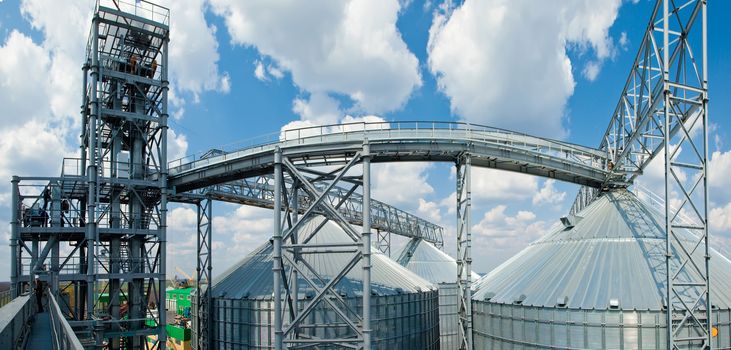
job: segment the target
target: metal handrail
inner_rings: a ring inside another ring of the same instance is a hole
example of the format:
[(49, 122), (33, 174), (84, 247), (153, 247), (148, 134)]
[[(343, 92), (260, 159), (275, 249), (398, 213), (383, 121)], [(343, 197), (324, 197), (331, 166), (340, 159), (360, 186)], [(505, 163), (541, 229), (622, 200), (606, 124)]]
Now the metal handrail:
[(161, 23), (165, 25), (169, 25), (170, 15), (170, 10), (167, 8), (145, 0), (96, 0), (95, 12), (98, 12), (100, 7), (106, 7), (119, 10), (154, 22)]
[(46, 294), (48, 297), (48, 304), (51, 327), (52, 335), (52, 344), (54, 350), (84, 350), (83, 346), (61, 311), (61, 310), (53, 294), (47, 287)]
[(32, 294), (24, 294), (13, 299), (6, 305), (0, 308), (0, 349), (8, 349), (25, 348), (25, 343), (27, 342), (30, 331), (29, 325), (36, 311), (34, 299)]
[[(538, 139), (547, 143), (546, 151), (576, 155), (592, 158), (592, 163), (599, 161), (593, 166), (603, 169), (604, 164), (599, 164), (605, 159), (606, 155), (598, 150), (572, 143), (545, 138), (541, 138), (518, 132), (499, 128), (462, 122), (422, 121), (397, 121), (391, 122), (359, 122), (313, 126), (279, 131), (220, 146), (216, 150), (224, 154), (252, 148), (270, 146), (277, 143), (299, 140), (316, 139), (323, 136), (359, 134), (365, 135), (369, 132), (381, 131), (388, 132), (388, 137), (402, 136), (409, 131), (419, 132), (419, 137), (444, 137), (444, 132), (447, 132), (446, 136), (451, 138), (464, 137), (470, 140), (481, 141), (494, 139), (496, 135), (501, 136), (501, 144), (516, 144), (530, 147), (521, 138), (526, 137)], [(199, 152), (173, 160), (168, 163), (168, 170), (193, 167), (199, 161), (210, 162), (212, 158), (203, 156), (209, 154), (210, 150)]]

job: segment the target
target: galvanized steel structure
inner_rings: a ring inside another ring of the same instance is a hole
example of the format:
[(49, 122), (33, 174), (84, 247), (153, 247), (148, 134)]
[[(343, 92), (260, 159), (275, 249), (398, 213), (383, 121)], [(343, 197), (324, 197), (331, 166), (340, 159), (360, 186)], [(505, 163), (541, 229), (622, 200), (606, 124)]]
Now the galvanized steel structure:
[[(666, 259), (665, 252), (664, 207), (645, 204), (624, 188), (604, 193), (578, 215), (569, 226), (558, 224), (551, 229), (549, 234), (533, 243), (477, 282), (473, 300), (475, 349), (667, 349)], [(716, 251), (711, 249), (713, 311), (710, 322), (718, 331), (718, 336), (704, 345), (715, 349), (731, 349), (731, 262)], [(677, 230), (676, 236), (685, 243), (697, 242), (698, 236), (691, 230)], [(695, 277), (690, 271), (675, 276), (682, 283), (687, 283)], [(703, 342), (676, 344), (680, 349), (690, 349), (702, 346)], [(679, 335), (685, 338), (692, 335), (693, 329), (685, 329)], [(673, 256), (673, 264), (680, 264), (682, 259), (677, 252)], [(695, 251), (695, 258), (702, 258), (705, 252)]]
[[(302, 220), (298, 230), (301, 252), (298, 266), (290, 265), (282, 269), (282, 283), (293, 283), (297, 271), (298, 293), (286, 296), (284, 319), (289, 320), (302, 317), (295, 331), (305, 347), (316, 342), (303, 341), (326, 339), (328, 344), (318, 344), (317, 348), (350, 348), (349, 343), (360, 336), (355, 329), (341, 313), (353, 317), (362, 314), (363, 283), (362, 273), (354, 268), (342, 275), (339, 267), (352, 263), (351, 235), (338, 224), (321, 216)], [(217, 278), (208, 294), (212, 296), (211, 310), (205, 315), (194, 315), (194, 324), (198, 325), (197, 318), (210, 316), (208, 323), (210, 333), (194, 328), (194, 336), (206, 338), (210, 349), (269, 349), (275, 347), (277, 338), (273, 289), (276, 277), (270, 273), (274, 257), (274, 242), (267, 242)], [(439, 340), (438, 293), (433, 285), (405, 269), (381, 253), (372, 253), (371, 275), (372, 347), (382, 349), (438, 349)], [(303, 314), (319, 293), (319, 284), (331, 284), (333, 292), (318, 305)], [(327, 244), (342, 246), (338, 251), (327, 254), (311, 253)]]
[[(706, 0), (690, 0), (681, 4), (668, 0), (657, 2), (627, 83), (599, 149), (493, 128), (460, 123), (388, 122), (325, 126), (284, 131), (222, 153), (167, 162), (167, 10), (142, 1), (131, 4), (111, 0), (112, 7), (97, 7), (84, 73), (82, 156), (75, 164), (67, 160), (60, 178), (14, 178), (11, 240), (12, 282), (17, 294), (41, 268), (49, 252), (52, 256), (49, 279), (57, 290), (58, 278), (74, 281), (82, 296), (74, 318), (88, 320), (93, 314), (95, 280), (103, 278), (114, 292), (127, 280), (131, 317), (123, 331), (99, 328), (96, 334), (109, 338), (128, 337), (134, 345), (146, 334), (158, 333), (164, 343), (162, 328), (145, 328), (136, 316), (146, 317), (142, 297), (152, 295), (162, 301), (165, 266), (165, 220), (168, 195), (201, 206), (199, 257), (204, 255), (197, 278), (210, 284), (211, 199), (206, 190), (214, 186), (273, 174), (273, 211), (276, 228), (273, 235), (274, 347), (342, 343), (371, 348), (371, 246), (373, 222), (370, 194), (370, 163), (375, 162), (427, 161), (451, 162), (457, 166), (458, 260), (457, 279), (459, 284), (461, 348), (471, 348), (470, 274), (463, 274), (471, 263), (470, 205), (470, 168), (475, 165), (557, 179), (586, 186), (577, 198), (574, 214), (595, 200), (601, 189), (628, 187), (651, 160), (665, 151), (666, 184), (665, 203), (673, 190), (681, 195), (682, 205), (675, 210), (665, 207), (667, 295), (668, 348), (695, 346), (708, 349), (710, 341), (711, 306), (709, 254), (695, 254), (708, 249), (707, 226), (707, 139)], [(300, 313), (288, 318), (286, 304), (300, 289), (298, 276), (318, 273), (302, 263), (303, 254), (350, 250), (352, 258), (332, 281), (336, 281), (358, 265), (362, 275), (362, 311), (352, 316), (332, 307), (358, 335), (349, 339), (304, 339), (297, 330), (307, 315), (335, 294), (332, 283), (304, 279), (317, 292)], [(298, 234), (301, 223), (317, 213), (338, 224), (353, 239), (350, 243), (306, 248)], [(340, 209), (355, 194), (360, 195), (360, 229), (356, 230)], [(42, 200), (51, 209), (21, 211), (22, 203)], [(74, 241), (71, 252), (62, 260), (57, 240)], [(698, 240), (690, 243), (677, 237), (682, 229), (694, 231)], [(679, 220), (681, 210), (695, 217), (689, 226)], [(300, 196), (306, 197), (311, 206), (300, 211)], [(119, 315), (115, 300), (108, 311), (114, 319)], [(689, 282), (676, 279), (686, 273), (694, 277)], [(333, 197), (336, 186), (349, 189)], [(23, 187), (33, 181), (36, 193)], [(679, 169), (697, 175), (678, 176)], [(289, 268), (293, 276), (281, 276)], [(50, 228), (39, 225), (50, 220)], [(42, 250), (39, 242), (49, 242)]]
[[(708, 110), (707, 31), (707, 0), (674, 1), (670, 0), (657, 0), (627, 80), (600, 146), (610, 161), (610, 174), (605, 183), (631, 184), (656, 156), (664, 157), (665, 183), (664, 203), (670, 203), (670, 195), (679, 193), (681, 205), (676, 208), (665, 205), (666, 254), (667, 284), (666, 298), (669, 309), (666, 322), (673, 325), (668, 328), (667, 349), (673, 349), (693, 345), (698, 348), (707, 348), (711, 340), (710, 312), (712, 303), (709, 284), (710, 272), (709, 262), (707, 165), (708, 161)], [(599, 192), (593, 190), (589, 197), (581, 194), (576, 199), (574, 212), (592, 201)], [(697, 234), (697, 240), (688, 243), (675, 235), (677, 230), (690, 230)], [(680, 219), (680, 212), (686, 212), (694, 218), (690, 225)], [(677, 277), (689, 272), (693, 278), (689, 281), (680, 282)], [(699, 249), (706, 254), (694, 255)], [(672, 263), (679, 258), (681, 263)]]
[[(167, 123), (169, 10), (146, 1), (96, 1), (84, 65), (81, 113), (82, 131), (79, 159), (64, 159), (62, 176), (54, 178), (13, 177), (11, 257), (12, 290), (17, 294), (32, 284), (34, 274), (47, 282), (54, 297), (59, 301), (60, 287), (65, 284), (73, 291), (74, 307), (70, 309), (71, 325), (93, 335), (98, 346), (143, 348), (147, 335), (157, 335), (161, 342), (165, 343), (165, 328), (146, 324), (148, 318), (156, 325), (165, 324), (165, 312), (151, 315), (148, 305), (152, 302), (158, 305), (164, 299), (167, 198)], [(111, 296), (107, 307), (100, 306), (98, 295), (102, 292)], [(121, 296), (128, 301), (122, 308)]]
[[(328, 250), (353, 249), (353, 261), (343, 267), (343, 274), (354, 267), (360, 260), (365, 282), (371, 270), (367, 261), (371, 248), (370, 211), (363, 210), (362, 233), (357, 233), (337, 208), (357, 190), (363, 197), (363, 208), (369, 208), (370, 162), (419, 161), (447, 161), (458, 165), (461, 174), (458, 178), (460, 215), (460, 264), (468, 267), (470, 238), (468, 220), (470, 203), (468, 174), (470, 165), (515, 171), (556, 178), (580, 184), (600, 186), (606, 175), (604, 153), (585, 147), (499, 129), (460, 123), (386, 122), (313, 127), (278, 133), (268, 142), (264, 141), (241, 150), (227, 150), (218, 156), (182, 159), (170, 163), (170, 185), (177, 191), (197, 191), (214, 185), (274, 172), (274, 222), (279, 224), (274, 236), (274, 272), (275, 346), (302, 343), (313, 344), (319, 341), (328, 344), (343, 339), (303, 339), (293, 331), (303, 319), (299, 316), (285, 322), (285, 303), (298, 287), (293, 283), (285, 283), (285, 278), (279, 277), (284, 268), (298, 266), (293, 270), (300, 274), (310, 267), (299, 266), (298, 257), (302, 249), (296, 234), (299, 220), (319, 213), (336, 222), (354, 238), (350, 246), (322, 244), (319, 252), (326, 254)], [(370, 302), (369, 283), (363, 283), (363, 313), (349, 319), (360, 337), (350, 341), (366, 347), (369, 336), (367, 306)], [(470, 304), (462, 301), (460, 320), (462, 347), (468, 347), (469, 337)], [(318, 293), (304, 311), (314, 310), (324, 297), (333, 293), (331, 284), (318, 284)], [(350, 187), (347, 196), (334, 203), (327, 201), (328, 195), (336, 186)], [(459, 277), (461, 299), (468, 295), (472, 278), (467, 274)], [(299, 199), (302, 194), (310, 198), (311, 206), (300, 218)], [(326, 165), (330, 167), (327, 171), (319, 170)]]

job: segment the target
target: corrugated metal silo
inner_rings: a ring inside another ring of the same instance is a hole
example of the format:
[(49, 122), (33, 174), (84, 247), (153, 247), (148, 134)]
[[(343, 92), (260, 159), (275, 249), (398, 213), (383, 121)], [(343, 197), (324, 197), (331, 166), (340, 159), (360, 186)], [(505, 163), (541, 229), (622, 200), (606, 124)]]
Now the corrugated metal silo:
[[(579, 214), (574, 226), (570, 228), (560, 225), (478, 281), (473, 298), (473, 338), (476, 349), (663, 349), (666, 344), (666, 325), (664, 308), (665, 282), (665, 254), (664, 214), (640, 201), (635, 195), (625, 190), (617, 190), (603, 195)], [(714, 338), (714, 349), (730, 349), (731, 345), (729, 318), (731, 314), (731, 262), (716, 251), (712, 251), (711, 283), (713, 287), (711, 300), (714, 307), (712, 322), (718, 329), (718, 336)], [(679, 231), (678, 235), (684, 239), (692, 239), (691, 233)]]
[[(267, 242), (215, 280), (212, 291), (213, 333), (212, 349), (273, 349), (274, 332), (273, 325), (273, 305), (272, 244)], [(371, 310), (373, 346), (378, 349), (438, 349), (438, 292), (434, 286), (374, 249), (372, 257), (372, 285)], [(306, 318), (306, 325), (300, 329), (300, 334), (321, 338), (342, 338), (354, 335), (352, 330), (340, 319), (332, 309), (320, 305)], [(351, 309), (361, 314), (362, 308), (361, 287), (361, 270), (355, 267), (334, 287)], [(315, 268), (325, 280), (334, 276), (353, 254), (335, 254), (305, 255), (301, 258)], [(345, 232), (335, 223), (328, 221), (307, 244), (352, 242)], [(301, 238), (309, 236), (323, 221), (323, 217), (315, 217), (303, 223), (299, 232)], [(303, 309), (307, 298), (314, 297), (314, 291), (300, 278), (299, 309)]]
[[(421, 239), (416, 238), (411, 240), (393, 255), (397, 257), (398, 263), (430, 282), (438, 286), (439, 290), (439, 308), (440, 348), (444, 350), (449, 349), (458, 349), (459, 345), (458, 332), (458, 292), (456, 280), (457, 276), (457, 265), (456, 260), (432, 244)], [(480, 276), (472, 271), (472, 281), (477, 281)]]

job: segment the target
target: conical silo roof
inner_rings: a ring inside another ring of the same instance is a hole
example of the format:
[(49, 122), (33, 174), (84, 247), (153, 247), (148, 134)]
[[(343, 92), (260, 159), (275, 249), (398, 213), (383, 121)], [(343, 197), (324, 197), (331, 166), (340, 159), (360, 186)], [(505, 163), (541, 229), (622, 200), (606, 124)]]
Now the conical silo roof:
[[(220, 297), (236, 299), (244, 298), (271, 297), (273, 290), (272, 255), (273, 247), (271, 242), (266, 242), (213, 281), (213, 297)], [(436, 289), (433, 285), (372, 248), (371, 267), (372, 292), (378, 295), (392, 295), (406, 293), (413, 293)], [(330, 253), (326, 254), (306, 254), (301, 256), (323, 279), (328, 280), (340, 272), (341, 268), (347, 264), (353, 256), (353, 253)], [(334, 221), (327, 221), (307, 244), (341, 243), (351, 243), (352, 239)], [(362, 294), (362, 272), (360, 262), (334, 287), (339, 293), (350, 296)], [(325, 219), (319, 215), (302, 223), (299, 232), (299, 238), (308, 237)], [(300, 278), (300, 294), (312, 291), (304, 280)], [(316, 279), (315, 275), (309, 278)]]
[[(664, 214), (640, 201), (635, 195), (624, 189), (605, 193), (579, 214), (573, 228), (567, 228), (560, 224), (553, 227), (547, 235), (532, 244), (479, 280), (476, 284), (475, 300), (488, 300), (492, 303), (512, 304), (518, 302), (524, 305), (553, 307), (562, 306), (560, 301), (565, 301), (565, 307), (587, 309), (608, 309), (610, 300), (616, 300), (620, 309), (662, 310), (666, 288)], [(711, 249), (711, 301), (713, 305), (727, 310), (731, 306), (731, 262), (716, 251)], [(687, 230), (677, 230), (676, 235), (684, 240), (697, 239)], [(697, 251), (698, 261), (702, 261), (702, 248)]]
[[(430, 243), (418, 238), (410, 240), (404, 247), (402, 247), (393, 255), (399, 257), (395, 260), (400, 264), (431, 283), (454, 283), (457, 279), (457, 264), (456, 260)], [(471, 280), (476, 281), (481, 277), (472, 270)]]

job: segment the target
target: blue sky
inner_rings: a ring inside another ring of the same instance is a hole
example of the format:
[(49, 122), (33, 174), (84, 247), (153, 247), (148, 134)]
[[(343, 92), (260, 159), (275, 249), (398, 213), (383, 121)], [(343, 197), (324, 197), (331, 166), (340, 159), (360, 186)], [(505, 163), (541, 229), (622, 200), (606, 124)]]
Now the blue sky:
[[(390, 121), (411, 120), (468, 121), (598, 146), (633, 61), (654, 1), (524, 1), (470, 0), (458, 4), (401, 0), (288, 2), (284, 1), (242, 2), (223, 0), (195, 0), (182, 2), (160, 2), (171, 7), (171, 45), (172, 111), (170, 153), (180, 156), (274, 132), (288, 126), (311, 125), (377, 117)], [(57, 175), (62, 157), (74, 154), (79, 132), (80, 70), (93, 1), (0, 0), (0, 144), (0, 179), (16, 174)], [(540, 236), (569, 209), (577, 188), (572, 185), (519, 175), (477, 170), (473, 216), (476, 246), (482, 254), (475, 258), (475, 271), (487, 272)], [(722, 177), (731, 170), (729, 102), (731, 49), (726, 39), (731, 35), (722, 15), (731, 11), (731, 2), (713, 0), (709, 2), (709, 80), (713, 162), (711, 167), (714, 246), (731, 250), (731, 180)], [(455, 219), (450, 198), (454, 191), (453, 170), (449, 164), (376, 165), (374, 196), (447, 227), (447, 251), (452, 252)], [(270, 211), (217, 203), (214, 209), (214, 272), (220, 272), (267, 239), (271, 224)], [(195, 211), (190, 207), (174, 206), (171, 213), (169, 273), (177, 266), (193, 272)], [(8, 187), (0, 191), (0, 220), (8, 221)], [(0, 258), (0, 281), (8, 278), (9, 260)], [(645, 180), (649, 186), (663, 179), (648, 173)], [(7, 244), (3, 244), (0, 255), (6, 256)], [(2, 239), (10, 237), (7, 225)]]

